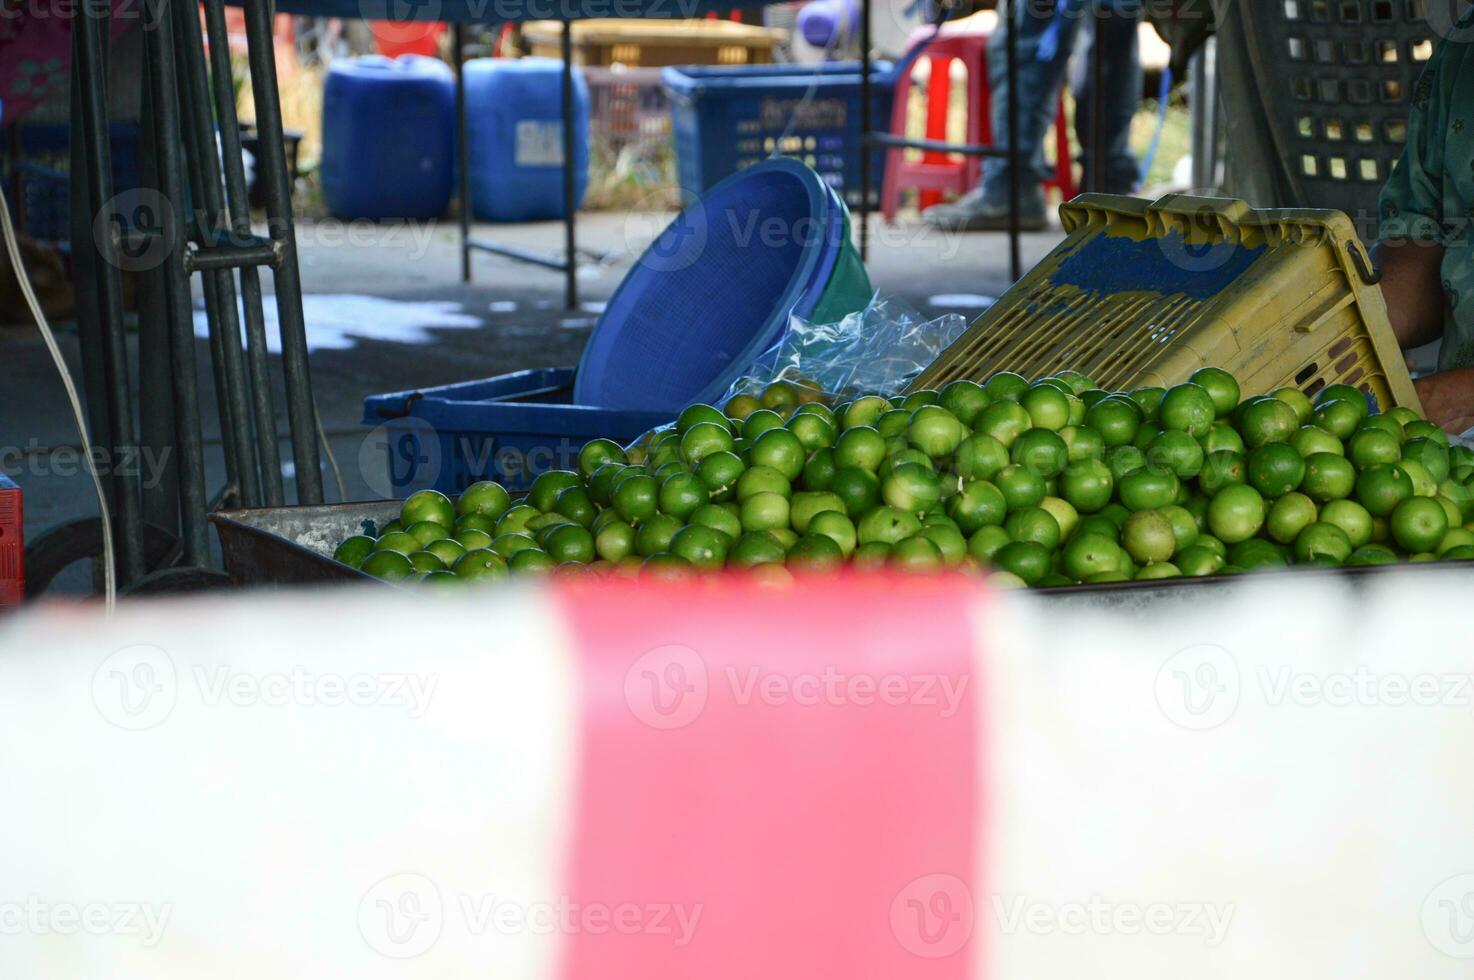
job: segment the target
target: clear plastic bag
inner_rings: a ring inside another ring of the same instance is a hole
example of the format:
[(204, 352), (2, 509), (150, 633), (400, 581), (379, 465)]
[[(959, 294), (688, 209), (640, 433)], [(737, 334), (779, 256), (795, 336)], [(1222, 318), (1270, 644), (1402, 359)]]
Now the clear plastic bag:
[(757, 359), (729, 389), (723, 401), (739, 394), (754, 394), (777, 380), (810, 382), (829, 395), (845, 397), (863, 394), (891, 395), (900, 392), (967, 328), (968, 322), (961, 314), (951, 313), (930, 320), (901, 299), (876, 295), (865, 308), (836, 323), (816, 324), (794, 317), (781, 340)]

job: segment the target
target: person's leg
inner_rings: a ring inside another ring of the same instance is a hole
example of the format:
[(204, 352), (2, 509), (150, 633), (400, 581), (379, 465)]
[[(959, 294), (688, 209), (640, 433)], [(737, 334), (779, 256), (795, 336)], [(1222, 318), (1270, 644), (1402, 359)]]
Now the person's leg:
[[(1022, 226), (1034, 229), (1043, 227), (1046, 210), (1040, 180), (1048, 174), (1043, 161), (1043, 139), (1054, 119), (1056, 102), (1084, 11), (1073, 8), (1056, 20), (1054, 0), (1024, 0), (1010, 3), (1018, 33), (1019, 151), (1025, 167), (1020, 185)], [(933, 206), (923, 214), (929, 222), (946, 227), (977, 229), (1006, 228), (1008, 219), (1009, 170), (1006, 158), (986, 158), (980, 186), (953, 204)], [(1007, 109), (1009, 96), (1005, 29), (1000, 25), (989, 38), (988, 59), (994, 145), (1006, 148), (1008, 141)], [(1052, 56), (1042, 61), (1038, 55), (1042, 39), (1052, 34), (1055, 47)]]
[[(1104, 145), (1104, 177), (1102, 189), (1107, 193), (1128, 194), (1136, 190), (1140, 182), (1139, 163), (1130, 146), (1130, 126), (1141, 101), (1143, 77), (1138, 48), (1139, 5), (1128, 2), (1106, 10), (1103, 17), (1096, 22), (1099, 38), (1094, 29), (1088, 32), (1090, 44), (1099, 43), (1104, 60), (1102, 104), (1102, 134)], [(1092, 75), (1087, 57), (1082, 83), (1076, 94), (1076, 135), (1084, 151), (1084, 188), (1092, 188), (1090, 141), (1092, 121), (1091, 110)]]

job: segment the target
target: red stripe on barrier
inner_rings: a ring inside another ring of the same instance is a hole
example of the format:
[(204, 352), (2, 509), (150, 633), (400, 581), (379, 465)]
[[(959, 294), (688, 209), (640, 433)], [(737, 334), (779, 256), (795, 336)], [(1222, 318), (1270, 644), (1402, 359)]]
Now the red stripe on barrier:
[(24, 541), (23, 500), (21, 488), (0, 473), (0, 606), (19, 605), (24, 597)]
[(581, 727), (575, 827), (567, 875), (569, 908), (563, 975), (571, 980), (817, 980), (821, 978), (960, 978), (973, 976), (979, 957), (973, 927), (981, 790), (976, 749), (981, 704), (968, 609), (980, 600), (977, 583), (947, 578), (846, 576), (809, 580), (781, 590), (734, 578), (686, 584), (565, 582), (558, 591), (579, 649)]

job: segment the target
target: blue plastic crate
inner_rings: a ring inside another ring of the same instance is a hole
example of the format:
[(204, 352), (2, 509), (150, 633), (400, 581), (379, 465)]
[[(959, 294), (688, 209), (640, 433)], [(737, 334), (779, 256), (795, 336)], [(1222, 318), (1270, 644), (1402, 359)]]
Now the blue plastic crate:
[[(698, 195), (736, 171), (772, 156), (776, 149), (809, 165), (854, 208), (860, 202), (860, 74), (858, 62), (838, 62), (818, 66), (760, 65), (722, 67), (686, 66), (664, 68), (661, 79), (669, 99), (679, 182), (686, 192)], [(892, 64), (877, 61), (872, 68), (871, 129), (884, 129), (889, 125), (896, 73)], [(885, 150), (874, 150), (871, 157), (871, 204), (877, 204), (885, 162)]]
[[(28, 237), (44, 242), (69, 243), (71, 238), (68, 174), (70, 165), (69, 126), (61, 124), (21, 124), (16, 127), (16, 152), (8, 160), (11, 177), (20, 185), (20, 200), (13, 203), (21, 229)], [(114, 195), (136, 190), (141, 184), (139, 152), (140, 128), (138, 123), (126, 121), (110, 124), (110, 155)]]
[(651, 428), (674, 421), (670, 412), (596, 408), (571, 403), (575, 371), (571, 367), (521, 371), (488, 379), (438, 387), (369, 396), (364, 401), (363, 424), (385, 427), (389, 479), (395, 495), (402, 497), (420, 489), (431, 488), (454, 495), (478, 480), (493, 479), (512, 491), (527, 490), (536, 475), (550, 469), (576, 469), (578, 452), (585, 443), (599, 437), (627, 443)]

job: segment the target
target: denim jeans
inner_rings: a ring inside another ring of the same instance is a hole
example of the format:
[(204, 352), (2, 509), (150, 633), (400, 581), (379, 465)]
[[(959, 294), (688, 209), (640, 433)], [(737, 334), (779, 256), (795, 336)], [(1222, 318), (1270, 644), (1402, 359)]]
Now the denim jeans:
[[(1056, 0), (1013, 0), (1008, 4), (1018, 30), (1019, 154), (1027, 166), (1021, 188), (1026, 195), (1034, 190), (1028, 177), (1041, 181), (1053, 175), (1053, 169), (1044, 164), (1043, 140), (1054, 119), (1057, 99), (1083, 21), (1094, 21), (1090, 0), (1074, 0), (1075, 5), (1060, 20), (1055, 55), (1046, 61), (1038, 58), (1040, 41), (1055, 20)], [(1104, 141), (1104, 189), (1110, 193), (1129, 193), (1138, 185), (1139, 165), (1129, 146), (1130, 122), (1140, 103), (1143, 81), (1138, 49), (1139, 4), (1126, 2), (1112, 8), (1109, 3), (1098, 25), (1103, 62), (1102, 134)], [(1005, 32), (1001, 25), (990, 37), (988, 55), (995, 145), (1007, 147), (1007, 111), (1008, 89)], [(1084, 186), (1090, 186), (1089, 166), (1091, 81), (1088, 69), (1076, 91), (1075, 127), (1079, 142), (1086, 150)], [(1008, 201), (1008, 160), (990, 157), (983, 162), (982, 196), (989, 202), (1002, 203)], [(1095, 29), (1087, 32), (1094, 41)]]

